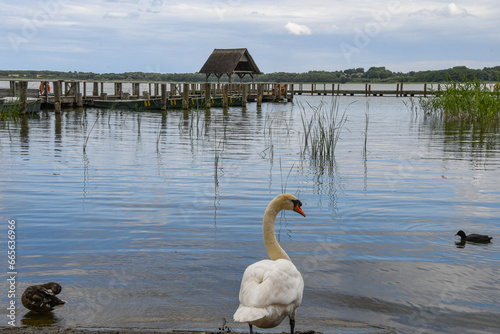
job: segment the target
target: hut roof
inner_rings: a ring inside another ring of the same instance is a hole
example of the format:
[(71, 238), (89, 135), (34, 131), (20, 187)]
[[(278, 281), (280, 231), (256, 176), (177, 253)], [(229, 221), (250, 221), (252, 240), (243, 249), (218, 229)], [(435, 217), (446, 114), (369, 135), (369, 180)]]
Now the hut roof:
[(215, 74), (219, 79), (223, 74), (227, 74), (230, 78), (232, 74), (236, 74), (241, 78), (246, 74), (253, 75), (262, 73), (257, 66), (246, 48), (241, 48), (239, 49), (215, 49), (202, 67), (199, 73), (203, 73), (207, 74), (207, 79), (210, 74)]

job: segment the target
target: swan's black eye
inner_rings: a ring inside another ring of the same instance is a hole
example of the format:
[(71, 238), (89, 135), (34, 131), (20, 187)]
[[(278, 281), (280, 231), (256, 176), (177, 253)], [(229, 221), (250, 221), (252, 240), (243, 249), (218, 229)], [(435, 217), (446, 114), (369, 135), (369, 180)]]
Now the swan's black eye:
[(297, 200), (292, 200), (293, 205), (294, 209), (297, 205), (300, 207), (302, 206), (302, 204), (300, 200), (296, 199)]

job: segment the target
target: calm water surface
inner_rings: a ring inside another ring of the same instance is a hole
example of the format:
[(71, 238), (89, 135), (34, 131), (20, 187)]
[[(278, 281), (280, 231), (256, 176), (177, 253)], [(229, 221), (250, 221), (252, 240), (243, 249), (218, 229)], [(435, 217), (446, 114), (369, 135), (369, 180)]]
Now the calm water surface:
[[(63, 285), (62, 298), (70, 302), (51, 317), (36, 320), (21, 305), (17, 310), (18, 324), (33, 325), (37, 321), (59, 327), (151, 328), (216, 330), (226, 317), (232, 330), (247, 331), (246, 325), (232, 322), (232, 316), (238, 305), (238, 291), (242, 274), (247, 265), (267, 257), (261, 237), (262, 215), (269, 201), (285, 189), (301, 198), (307, 218), (287, 212), (275, 225), (282, 245), (304, 276), (306, 294), (297, 315), (297, 329), (326, 332), (373, 333), (378, 327), (403, 333), (499, 333), (500, 329), (500, 131), (446, 124), (411, 113), (403, 102), (409, 100), (392, 97), (341, 97), (338, 103), (347, 116), (335, 154), (326, 164), (313, 160), (304, 148), (301, 113), (311, 115), (311, 107), (332, 103), (331, 97), (303, 96), (288, 104), (265, 104), (260, 111), (251, 103), (245, 112), (238, 108), (196, 112), (140, 113), (117, 110), (70, 110), (58, 115), (47, 111), (31, 119), (0, 122), (0, 211), (3, 254), (7, 249), (7, 220), (16, 219), (18, 292), (33, 284), (56, 281)], [(460, 228), (469, 233), (484, 233), (494, 236), (493, 244), (456, 246), (454, 235)], [(2, 326), (6, 326), (7, 284), (2, 280)], [(289, 330), (286, 321), (274, 332)], [(4, 271), (6, 276), (8, 258), (5, 254)]]

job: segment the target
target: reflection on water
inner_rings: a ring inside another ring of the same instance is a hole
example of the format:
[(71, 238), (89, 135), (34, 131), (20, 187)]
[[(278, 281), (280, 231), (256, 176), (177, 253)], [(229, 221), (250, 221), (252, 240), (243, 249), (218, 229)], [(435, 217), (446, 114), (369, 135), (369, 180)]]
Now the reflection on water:
[(493, 168), (498, 158), (497, 152), (500, 146), (500, 137), (498, 134), (500, 130), (500, 126), (499, 122), (493, 122), (493, 124), (476, 124), (469, 122), (453, 120), (448, 120), (430, 116), (426, 116), (420, 126), (422, 133), (423, 133), (438, 141), (443, 150), (447, 153), (449, 159), (458, 159), (469, 160), (475, 166), (483, 166), (485, 169), (493, 158)]
[(52, 312), (46, 313), (38, 313), (31, 311), (27, 312), (20, 321), (23, 326), (38, 327), (45, 327), (56, 326), (60, 324), (60, 317)]
[[(229, 327), (245, 332), (247, 326), (229, 321), (237, 307), (240, 278), (246, 266), (267, 256), (261, 238), (262, 213), (270, 200), (284, 189), (297, 195), (304, 204), (307, 222), (288, 214), (275, 223), (279, 240), (305, 278), (305, 298), (297, 314), (297, 329), (330, 332), (364, 332), (395, 329), (407, 333), (496, 332), (500, 329), (499, 278), (500, 193), (498, 189), (500, 158), (498, 128), (483, 129), (463, 124), (455, 125), (409, 113), (400, 98), (378, 97), (367, 100), (363, 97), (340, 97), (340, 111), (348, 107), (347, 118), (334, 154), (326, 164), (319, 164), (303, 154), (301, 110), (297, 104), (265, 104), (260, 111), (251, 103), (246, 111), (241, 109), (158, 113), (143, 113), (89, 109), (55, 113), (43, 111), (38, 117), (0, 122), (0, 211), (4, 220), (17, 220), (19, 292), (31, 285), (55, 280), (63, 285), (61, 296), (69, 304), (40, 319), (18, 307), (19, 321), (28, 326), (142, 328), (197, 328), (215, 330), (226, 317)], [(455, 246), (454, 234), (459, 230), (493, 235), (492, 244)], [(320, 97), (302, 97), (302, 105), (320, 105)], [(286, 323), (273, 331), (288, 331)]]

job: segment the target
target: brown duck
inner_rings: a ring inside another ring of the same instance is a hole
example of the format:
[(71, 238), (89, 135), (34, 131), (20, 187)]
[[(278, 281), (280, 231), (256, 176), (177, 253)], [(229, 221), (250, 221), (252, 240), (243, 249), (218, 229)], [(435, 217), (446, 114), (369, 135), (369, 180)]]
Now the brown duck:
[(61, 285), (54, 282), (50, 282), (45, 284), (29, 286), (24, 292), (22, 296), (22, 304), (28, 309), (35, 312), (49, 312), (66, 304), (66, 301), (60, 299), (55, 296), (60, 293), (62, 289)]

